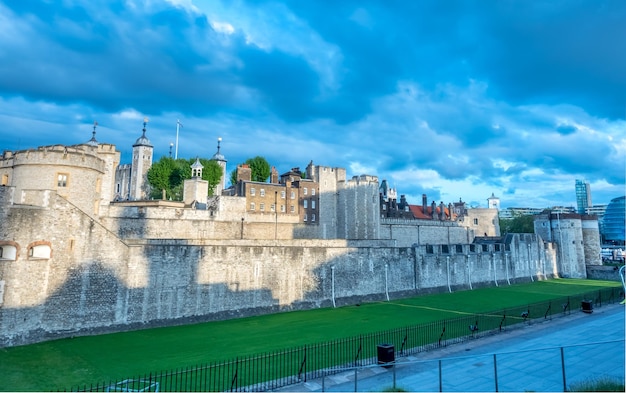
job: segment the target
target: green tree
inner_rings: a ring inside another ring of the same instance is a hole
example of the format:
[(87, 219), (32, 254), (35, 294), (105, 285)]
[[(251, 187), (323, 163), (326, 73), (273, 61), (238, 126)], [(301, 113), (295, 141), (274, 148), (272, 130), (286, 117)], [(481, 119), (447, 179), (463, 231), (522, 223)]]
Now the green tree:
[(499, 219), (500, 229), (502, 235), (509, 233), (534, 233), (534, 215), (521, 215), (510, 219)]
[(152, 190), (151, 197), (166, 199), (169, 191), (171, 197), (171, 177), (176, 165), (175, 161), (168, 157), (163, 157), (157, 162), (152, 164), (147, 173), (147, 178)]
[[(191, 178), (191, 166), (197, 159), (184, 159), (182, 158), (175, 160), (169, 157), (162, 157), (159, 161), (153, 164), (148, 172), (148, 181), (153, 190), (152, 195), (153, 198), (160, 198), (164, 200), (170, 198), (174, 200), (182, 200), (183, 194), (184, 180)], [(208, 181), (209, 185), (209, 195), (213, 195), (216, 185), (220, 182), (222, 174), (222, 170), (220, 165), (216, 161), (207, 159), (198, 159), (203, 166), (202, 179)]]
[(236, 168), (232, 170), (230, 174), (230, 181), (231, 185), (233, 185), (237, 184), (237, 170)]
[(207, 181), (209, 184), (209, 195), (214, 195), (215, 191), (215, 187), (220, 183), (223, 173), (222, 172), (222, 168), (217, 161), (213, 160), (201, 159), (199, 161), (203, 166), (202, 179)]
[[(247, 159), (244, 163), (250, 167), (251, 171), (251, 181), (262, 182), (266, 182), (269, 177), (271, 172), (269, 164), (265, 158), (260, 156), (255, 156), (257, 157)], [(233, 186), (237, 183), (237, 168), (230, 172), (230, 181)]]
[(266, 159), (260, 156), (255, 156), (257, 157), (246, 159), (245, 163), (249, 165), (251, 169), (251, 180), (258, 182), (266, 182), (270, 175), (270, 166)]

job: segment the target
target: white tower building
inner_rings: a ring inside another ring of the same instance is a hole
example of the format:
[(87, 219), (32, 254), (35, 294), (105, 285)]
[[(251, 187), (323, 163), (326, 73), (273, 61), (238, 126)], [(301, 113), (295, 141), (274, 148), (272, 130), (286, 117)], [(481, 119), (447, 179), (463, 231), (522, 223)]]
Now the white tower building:
[(151, 166), (153, 154), (153, 147), (146, 135), (146, 127), (148, 119), (144, 117), (142, 135), (133, 146), (133, 152), (130, 185), (130, 200), (140, 200), (147, 199), (149, 194), (149, 188), (147, 180), (147, 173)]

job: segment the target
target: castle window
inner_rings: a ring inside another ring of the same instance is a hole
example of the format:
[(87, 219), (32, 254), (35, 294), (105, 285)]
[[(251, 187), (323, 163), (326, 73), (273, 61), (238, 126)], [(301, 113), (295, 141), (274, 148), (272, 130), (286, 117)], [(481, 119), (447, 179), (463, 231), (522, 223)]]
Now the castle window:
[(293, 191), (291, 191), (291, 196), (290, 196), (292, 200), (295, 199), (295, 192)]
[(463, 246), (459, 244), (457, 244), (456, 247), (456, 253), (460, 254), (463, 253)]
[(285, 199), (286, 197), (286, 193), (283, 189), (283, 191), (281, 191), (281, 199)]
[(284, 213), (286, 212), (286, 208), (285, 205), (281, 205), (281, 212)]
[(449, 254), (450, 252), (449, 245), (442, 245), (442, 248), (441, 249), (443, 254)]
[(312, 214), (311, 221), (314, 222), (315, 222), (316, 218), (315, 214)]
[(271, 204), (271, 207), (270, 209), (273, 213), (276, 209), (275, 208), (275, 204)]
[(316, 193), (316, 192), (315, 188), (312, 188), (311, 191), (311, 195), (315, 195)]
[(263, 197), (265, 196), (265, 190), (266, 189), (262, 188), (260, 190), (260, 196)]
[(11, 242), (7, 242), (4, 244), (0, 245), (0, 260), (11, 261), (15, 260), (17, 259), (18, 249), (17, 243)]
[(49, 259), (51, 256), (51, 248), (49, 244), (33, 244), (35, 245), (29, 246), (27, 255), (29, 259)]
[(478, 218), (474, 218), (473, 221), (474, 225), (478, 225)]
[(496, 244), (494, 245), (495, 247), (495, 251), (497, 252), (501, 252), (502, 250), (502, 245), (500, 244)]
[(387, 210), (387, 205), (385, 204), (382, 205), (382, 210)]
[(476, 245), (474, 244), (470, 244), (470, 252), (475, 253), (476, 251)]
[(67, 187), (68, 180), (69, 174), (65, 173), (58, 173), (57, 176), (57, 187)]
[(250, 190), (250, 194), (251, 196), (255, 196), (256, 195), (256, 191), (254, 187), (251, 187)]
[(306, 222), (307, 222), (307, 215), (305, 212), (303, 221)]
[(303, 200), (303, 207), (306, 209), (308, 206), (308, 202), (305, 198), (305, 200)]
[(305, 188), (307, 187), (303, 188), (303, 195), (308, 195), (307, 188)]
[(250, 210), (253, 211), (255, 210), (255, 204), (256, 203), (252, 202), (250, 204)]
[(260, 211), (264, 211), (265, 207), (265, 204), (264, 203), (260, 203)]
[(290, 212), (293, 213), (295, 212), (295, 207), (296, 206), (292, 205), (290, 207)]
[(434, 252), (434, 250), (433, 245), (426, 245), (426, 253), (429, 254), (433, 254)]
[(311, 202), (311, 209), (315, 209), (316, 207), (316, 202), (317, 201), (313, 200)]
[(487, 252), (489, 251), (489, 247), (488, 244), (482, 244), (482, 250), (483, 252)]

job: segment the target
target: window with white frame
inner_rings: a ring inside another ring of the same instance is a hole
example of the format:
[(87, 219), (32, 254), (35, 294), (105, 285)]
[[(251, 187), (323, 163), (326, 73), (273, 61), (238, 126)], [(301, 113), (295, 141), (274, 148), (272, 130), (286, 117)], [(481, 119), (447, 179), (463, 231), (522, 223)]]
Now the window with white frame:
[(311, 200), (311, 209), (315, 209), (316, 207), (316, 202), (315, 200)]
[(265, 190), (266, 189), (262, 188), (260, 190), (260, 196), (263, 197), (265, 196)]
[(293, 191), (291, 191), (291, 193), (290, 197), (292, 200), (295, 199), (295, 192)]
[(283, 191), (281, 191), (281, 199), (285, 199), (286, 195), (286, 193), (283, 189)]
[(265, 205), (264, 203), (260, 203), (260, 211), (264, 211)]
[(252, 202), (250, 204), (250, 210), (253, 211), (255, 210), (255, 204), (256, 203)]
[(281, 205), (281, 212), (284, 213), (286, 212), (286, 208), (285, 205)]
[(256, 191), (254, 187), (251, 187), (250, 190), (250, 194), (251, 196), (255, 196), (256, 195)]
[(68, 182), (69, 174), (65, 173), (58, 173), (57, 176), (57, 187), (63, 188), (66, 187)]
[(273, 213), (276, 209), (275, 208), (275, 204), (271, 204), (271, 207), (270, 209)]
[(303, 200), (303, 207), (306, 209), (308, 206), (308, 202), (305, 198), (305, 200)]
[(303, 195), (308, 195), (307, 188), (305, 188), (307, 187), (303, 188)]
[(316, 218), (315, 214), (312, 214), (311, 219), (312, 222), (315, 222)]
[(303, 221), (306, 222), (307, 220), (307, 215), (305, 212)]
[(290, 212), (293, 213), (295, 212), (295, 207), (296, 206), (292, 205), (290, 207)]
[(311, 195), (315, 195), (316, 193), (316, 192), (315, 188), (312, 188), (311, 191)]

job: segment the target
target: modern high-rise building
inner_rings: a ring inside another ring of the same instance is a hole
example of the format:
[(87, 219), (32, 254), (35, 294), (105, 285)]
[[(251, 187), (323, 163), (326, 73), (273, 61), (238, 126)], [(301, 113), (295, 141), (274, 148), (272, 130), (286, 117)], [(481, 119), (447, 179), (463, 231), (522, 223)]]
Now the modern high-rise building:
[(575, 183), (576, 198), (577, 204), (577, 213), (583, 215), (581, 214), (586, 214), (586, 209), (592, 206), (591, 191), (590, 184), (586, 181), (577, 179)]
[(626, 237), (626, 232), (625, 228), (626, 224), (626, 196), (622, 196), (617, 198), (612, 199), (606, 209), (603, 219), (603, 235), (606, 242), (620, 244), (624, 244)]

